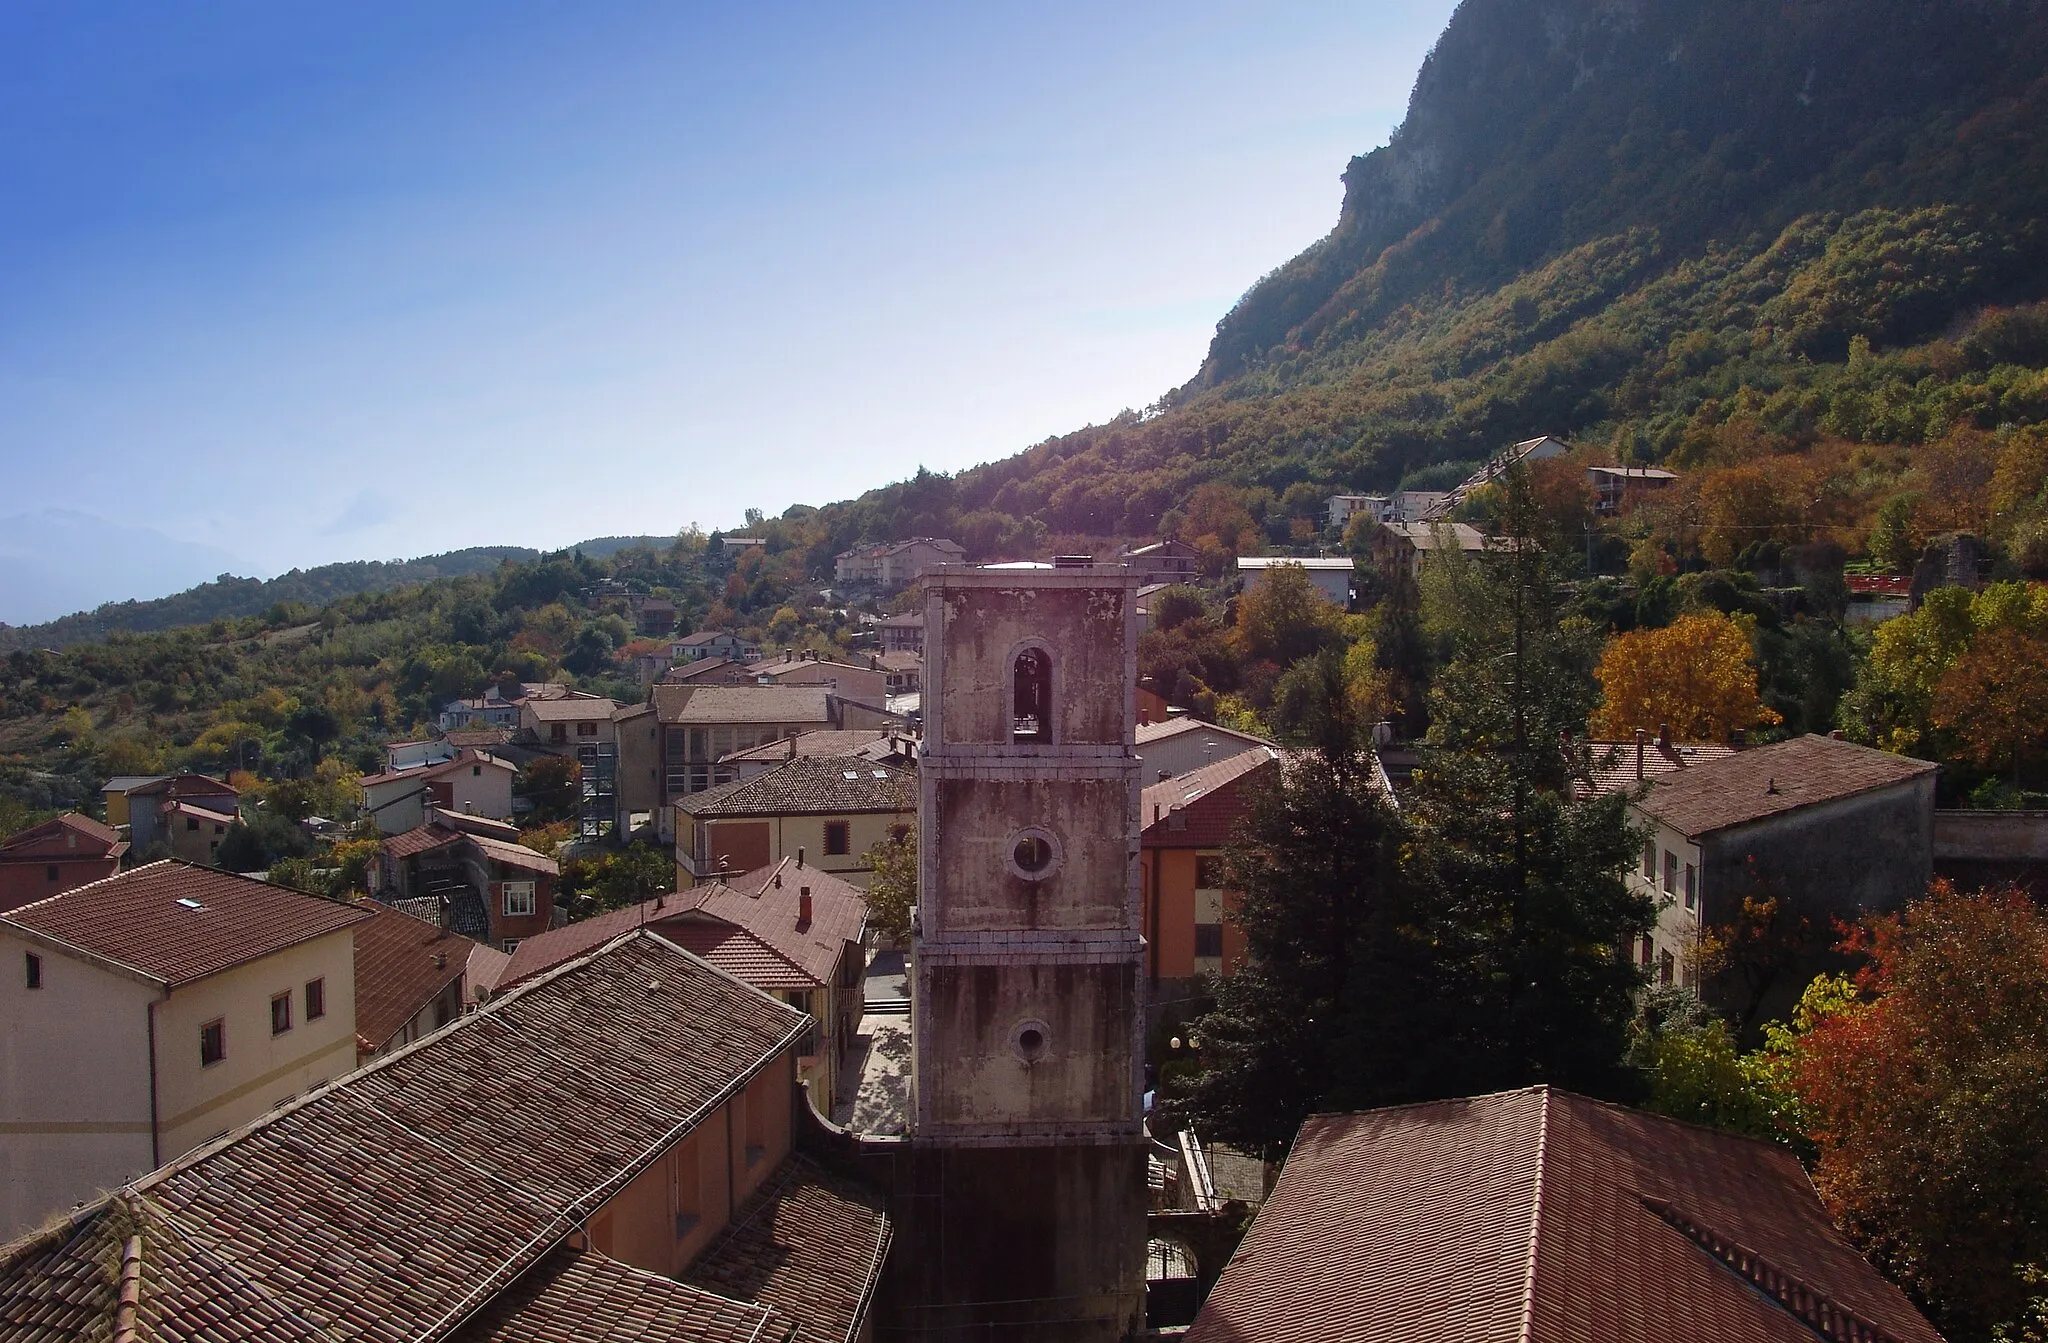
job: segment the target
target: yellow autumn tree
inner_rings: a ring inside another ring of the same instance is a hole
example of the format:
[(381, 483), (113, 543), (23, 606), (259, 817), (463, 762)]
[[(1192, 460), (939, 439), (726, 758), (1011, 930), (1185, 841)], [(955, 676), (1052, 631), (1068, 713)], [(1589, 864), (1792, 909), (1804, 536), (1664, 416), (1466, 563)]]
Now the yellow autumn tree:
[(2048, 642), (2006, 625), (1984, 631), (1941, 677), (1934, 687), (1931, 716), (1935, 725), (1955, 735), (1965, 758), (1984, 769), (2008, 768), (2017, 780), (2021, 769), (2048, 748)]
[(1713, 612), (1682, 616), (1665, 628), (1639, 630), (1617, 635), (1609, 640), (1596, 673), (1603, 689), (1603, 702), (1589, 725), (1597, 738), (1621, 739), (1639, 728), (1649, 730), (1668, 724), (1675, 741), (1723, 741), (1733, 732), (1781, 721), (1780, 716), (1761, 703), (1748, 635), (1742, 625), (1725, 614)]

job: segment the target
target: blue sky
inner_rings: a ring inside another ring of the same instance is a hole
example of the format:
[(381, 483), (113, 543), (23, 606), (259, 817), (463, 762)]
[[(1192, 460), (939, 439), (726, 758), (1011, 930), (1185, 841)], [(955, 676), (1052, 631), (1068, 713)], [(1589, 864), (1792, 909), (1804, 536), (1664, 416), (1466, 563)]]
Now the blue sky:
[(927, 466), (952, 471), (1149, 402), (1194, 372), (1216, 320), (1249, 285), (1331, 227), (1347, 158), (1383, 143), (1451, 3), (925, 5), (388, 3), (132, 3), (8, 0), (0, 16), (0, 517), (70, 508), (236, 556), (252, 571), (495, 543), (556, 546), (589, 536), (732, 524), (745, 508), (828, 502)]

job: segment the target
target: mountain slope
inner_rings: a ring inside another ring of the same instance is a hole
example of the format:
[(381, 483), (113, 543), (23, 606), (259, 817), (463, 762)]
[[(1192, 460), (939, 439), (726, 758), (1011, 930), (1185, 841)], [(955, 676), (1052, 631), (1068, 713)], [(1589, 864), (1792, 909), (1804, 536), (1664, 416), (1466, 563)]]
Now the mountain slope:
[(1516, 439), (1552, 432), (1647, 460), (1698, 457), (1703, 434), (1739, 411), (1773, 451), (1797, 451), (1822, 438), (1909, 448), (1965, 425), (1989, 431), (2048, 419), (2048, 342), (2037, 314), (1994, 311), (2048, 296), (2041, 225), (2048, 194), (2048, 16), (2036, 0), (1465, 0), (1419, 75), (1406, 119), (1389, 144), (1350, 163), (1343, 212), (1331, 234), (1257, 284), (1222, 321), (1203, 369), (1150, 412), (1068, 434), (944, 482), (905, 481), (823, 512), (831, 544), (943, 526), (964, 535), (1015, 536), (1022, 518), (1059, 533), (1142, 535), (1186, 529), (1194, 492), (1209, 481), (1229, 486), (1274, 542), (1331, 490), (1389, 488), (1432, 463), (1471, 462)]

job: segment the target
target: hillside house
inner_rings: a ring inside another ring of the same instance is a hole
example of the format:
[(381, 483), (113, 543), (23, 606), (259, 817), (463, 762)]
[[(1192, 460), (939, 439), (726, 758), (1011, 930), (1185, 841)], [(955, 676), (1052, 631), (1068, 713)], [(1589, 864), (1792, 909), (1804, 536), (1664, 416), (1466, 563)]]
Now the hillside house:
[(1146, 575), (1148, 580), (1171, 584), (1189, 582), (1200, 576), (1202, 563), (1200, 553), (1183, 542), (1169, 539), (1120, 551), (1116, 560), (1129, 570)]
[(1940, 1343), (1940, 1335), (1837, 1231), (1798, 1160), (1783, 1147), (1543, 1087), (1346, 1114), (1314, 1115), (1304, 1122), (1270, 1195), (1189, 1329), (1188, 1343), (1263, 1343), (1347, 1339), (1418, 1343), (1454, 1338), (1472, 1343), (1657, 1343), (1674, 1338), (1809, 1343), (1814, 1339)]
[(1588, 468), (1588, 476), (1595, 493), (1595, 512), (1603, 516), (1614, 516), (1644, 496), (1667, 489), (1677, 481), (1677, 474), (1664, 469), (1630, 466), (1594, 466)]
[(679, 1343), (683, 1340), (862, 1340), (893, 1236), (878, 1196), (797, 1154), (796, 1048), (811, 1024), (802, 1014), (715, 971), (661, 938), (636, 931), (500, 997), (446, 1029), (231, 1133), (221, 1145), (135, 1181), (0, 1256), (0, 1300), (35, 1303), (37, 1328), (54, 1338), (119, 1338), (124, 1280), (149, 1325), (134, 1336), (225, 1343), (365, 1336), (471, 1343)]
[(1148, 783), (1158, 781), (1162, 775), (1169, 778), (1188, 773), (1239, 754), (1277, 749), (1277, 743), (1268, 739), (1185, 716), (1175, 716), (1158, 723), (1140, 724), (1135, 732), (1135, 750), (1143, 765), (1142, 778)]
[(871, 874), (864, 857), (870, 849), (892, 836), (914, 830), (918, 803), (915, 777), (910, 772), (856, 757), (800, 756), (749, 778), (681, 798), (675, 804), (675, 854), (678, 890), (789, 858), (805, 861), (864, 889)]
[(876, 622), (875, 628), (880, 647), (884, 653), (911, 652), (922, 654), (924, 647), (924, 617), (922, 612), (888, 616)]
[(239, 791), (223, 781), (195, 773), (145, 777), (120, 777), (107, 781), (102, 790), (109, 826), (126, 827), (131, 852), (143, 858), (168, 856), (173, 852), (169, 809), (181, 802), (232, 820), (239, 814)]
[(129, 847), (116, 830), (77, 813), (66, 813), (0, 840), (0, 913), (114, 875)]
[(1315, 588), (1327, 599), (1338, 606), (1348, 608), (1352, 594), (1352, 582), (1356, 572), (1355, 562), (1349, 556), (1332, 558), (1263, 557), (1241, 556), (1236, 562), (1238, 572), (1252, 584), (1262, 582), (1269, 573), (1282, 566), (1294, 566), (1304, 570)]
[(682, 666), (713, 658), (742, 663), (758, 661), (762, 650), (727, 629), (695, 632), (676, 641), (670, 647), (671, 663)]
[(0, 1232), (2, 1242), (103, 1189), (118, 1185), (356, 1067), (352, 929), (370, 916), (360, 910), (227, 873), (164, 859), (0, 914), (0, 1079)]
[(1248, 813), (1256, 789), (1280, 770), (1281, 754), (1271, 746), (1261, 746), (1147, 785), (1142, 792), (1140, 822), (1141, 898), (1149, 983), (1187, 986), (1200, 974), (1231, 974), (1246, 954), (1242, 928), (1228, 915), (1241, 895), (1226, 886), (1223, 857)]
[(517, 771), (506, 759), (481, 751), (466, 748), (451, 759), (417, 768), (389, 770), (359, 779), (364, 814), (374, 818), (381, 833), (388, 835), (402, 833), (425, 823), (429, 808), (505, 821), (512, 817), (512, 783)]
[[(664, 843), (674, 839), (672, 804), (676, 799), (730, 781), (719, 772), (718, 762), (730, 754), (808, 731), (864, 725), (850, 717), (827, 688), (814, 686), (660, 686), (652, 687), (660, 784), (656, 797), (657, 828)], [(873, 726), (883, 726), (892, 720), (869, 711)], [(863, 717), (856, 705), (852, 718)]]
[(1419, 578), (1425, 558), (1440, 551), (1456, 550), (1469, 556), (1486, 553), (1490, 548), (1486, 536), (1468, 524), (1439, 521), (1427, 522), (1391, 522), (1375, 530), (1371, 538), (1372, 560), (1379, 572), (1390, 579), (1402, 575), (1412, 580)]
[(371, 895), (385, 903), (432, 899), (444, 913), (432, 923), (502, 951), (514, 951), (522, 940), (562, 924), (554, 898), (560, 867), (555, 859), (507, 840), (460, 830), (447, 820), (437, 817), (410, 831), (384, 839), (370, 874)]
[(159, 829), (171, 857), (197, 864), (210, 866), (216, 863), (219, 849), (228, 831), (239, 819), (237, 813), (216, 811), (187, 801), (176, 801), (165, 806), (159, 816)]
[(1374, 521), (1383, 521), (1389, 502), (1389, 496), (1381, 494), (1338, 494), (1329, 497), (1326, 503), (1326, 528), (1341, 535), (1354, 515), (1363, 514)]
[(835, 557), (835, 582), (845, 585), (869, 586), (885, 591), (895, 591), (907, 586), (937, 567), (965, 563), (965, 550), (957, 543), (945, 538), (913, 538), (905, 541), (870, 543), (857, 546)]
[(1832, 942), (1832, 923), (1897, 908), (1922, 893), (1931, 877), (1936, 765), (1827, 737), (1808, 735), (1649, 775), (1648, 794), (1632, 808), (1647, 837), (1630, 885), (1658, 903), (1658, 924), (1636, 951), (1656, 982), (1695, 984), (1709, 1001), (1745, 1007), (1772, 1016), (1788, 1011), (1811, 973), (1788, 972), (1765, 986), (1738, 985), (1730, 975), (1710, 983), (1698, 980), (1697, 948), (1702, 927), (1732, 923), (1747, 897), (1776, 899), (1819, 931), (1814, 956)]

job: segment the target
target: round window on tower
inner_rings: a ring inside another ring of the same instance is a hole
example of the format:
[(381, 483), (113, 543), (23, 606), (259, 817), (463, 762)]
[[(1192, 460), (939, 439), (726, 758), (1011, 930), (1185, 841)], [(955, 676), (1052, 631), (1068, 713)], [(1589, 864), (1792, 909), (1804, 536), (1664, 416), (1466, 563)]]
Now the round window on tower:
[(1013, 875), (1028, 881), (1041, 881), (1056, 873), (1062, 858), (1062, 851), (1058, 839), (1051, 831), (1038, 827), (1032, 827), (1019, 832), (1012, 837), (1007, 855), (1008, 867)]
[(1030, 1019), (1016, 1024), (1012, 1031), (1012, 1050), (1018, 1059), (1027, 1064), (1035, 1063), (1048, 1056), (1050, 1049), (1050, 1026), (1042, 1020)]

